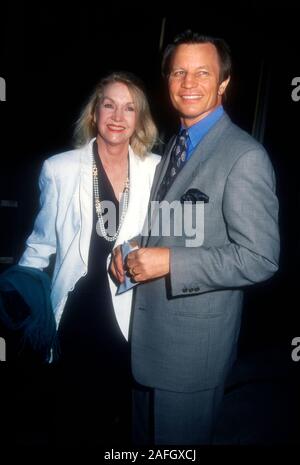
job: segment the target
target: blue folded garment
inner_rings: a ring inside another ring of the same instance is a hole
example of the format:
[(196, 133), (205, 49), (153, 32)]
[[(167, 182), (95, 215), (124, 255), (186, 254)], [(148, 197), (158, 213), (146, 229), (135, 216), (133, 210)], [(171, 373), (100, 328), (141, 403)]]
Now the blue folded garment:
[(9, 268), (0, 275), (0, 325), (11, 335), (16, 334), (20, 339), (20, 347), (29, 347), (35, 352), (40, 354), (45, 362), (49, 361), (51, 356), (51, 348), (55, 353), (57, 348), (56, 341), (56, 324), (50, 298), (51, 286), (51, 282), (48, 274), (35, 268), (16, 265)]

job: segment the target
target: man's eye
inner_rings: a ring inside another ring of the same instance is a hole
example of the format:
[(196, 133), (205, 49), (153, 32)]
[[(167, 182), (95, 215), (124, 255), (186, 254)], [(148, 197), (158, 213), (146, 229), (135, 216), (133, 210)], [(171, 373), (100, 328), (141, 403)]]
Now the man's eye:
[(197, 75), (200, 76), (207, 76), (209, 74), (208, 71), (204, 70), (202, 70), (198, 72)]
[(184, 76), (185, 72), (183, 70), (180, 70), (173, 72), (173, 74), (175, 77), (179, 77)]

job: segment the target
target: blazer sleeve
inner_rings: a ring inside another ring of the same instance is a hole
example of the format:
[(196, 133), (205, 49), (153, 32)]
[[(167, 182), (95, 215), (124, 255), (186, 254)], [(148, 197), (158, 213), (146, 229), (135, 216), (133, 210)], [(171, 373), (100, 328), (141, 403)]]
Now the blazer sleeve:
[(26, 266), (42, 269), (48, 267), (50, 255), (56, 253), (56, 237), (55, 224), (57, 212), (57, 205), (58, 193), (54, 177), (51, 168), (51, 164), (46, 160), (43, 165), (39, 179), (40, 197), (40, 209), (34, 224), (33, 231), (26, 241), (26, 248), (19, 262), (19, 265)]
[(223, 220), (226, 225), (228, 240), (224, 245), (216, 247), (172, 247), (170, 253), (170, 272), (171, 294), (174, 296), (191, 294), (223, 289), (242, 287), (268, 279), (277, 271), (278, 265), (280, 245), (278, 227), (278, 202), (275, 192), (275, 176), (272, 165), (266, 152), (262, 149), (254, 149), (247, 152), (238, 158), (231, 169), (226, 182), (223, 197)]

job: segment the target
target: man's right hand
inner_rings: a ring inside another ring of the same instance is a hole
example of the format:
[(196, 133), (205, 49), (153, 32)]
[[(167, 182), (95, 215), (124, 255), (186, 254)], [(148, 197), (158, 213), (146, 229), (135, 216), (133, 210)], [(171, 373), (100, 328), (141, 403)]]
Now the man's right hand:
[(110, 272), (115, 279), (120, 283), (124, 282), (125, 276), (125, 271), (123, 267), (123, 263), (121, 250), (121, 246), (118, 246), (112, 251), (112, 255), (110, 267)]

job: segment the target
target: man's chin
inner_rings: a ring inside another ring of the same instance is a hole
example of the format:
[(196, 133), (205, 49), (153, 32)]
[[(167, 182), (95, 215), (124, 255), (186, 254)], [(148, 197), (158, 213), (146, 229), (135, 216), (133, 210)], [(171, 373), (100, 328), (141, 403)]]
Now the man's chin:
[(210, 113), (208, 112), (204, 112), (206, 113), (195, 113), (191, 114), (191, 113), (188, 114), (184, 113), (180, 113), (180, 117), (181, 121), (185, 126), (189, 127), (195, 124), (204, 118)]

